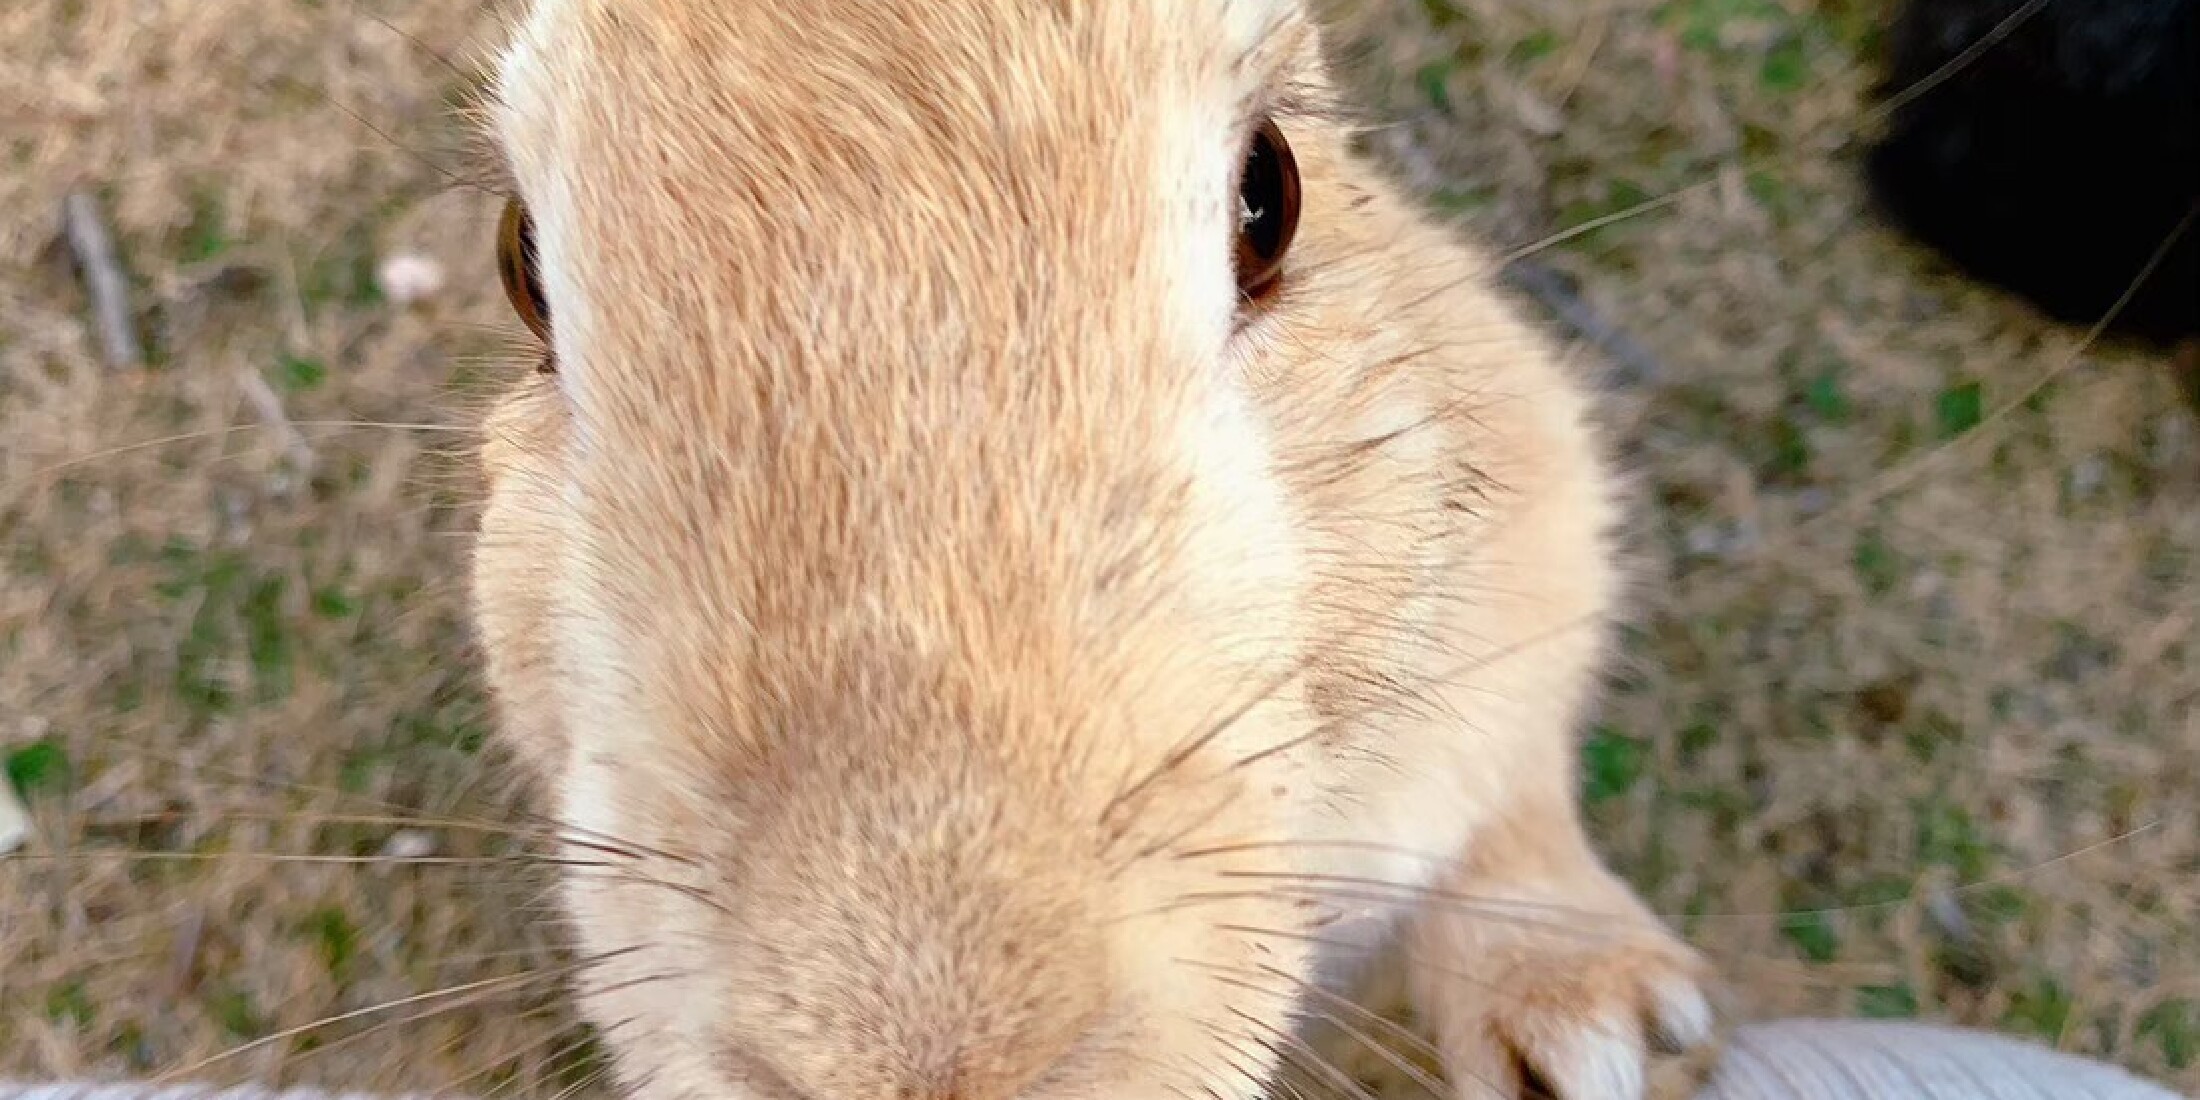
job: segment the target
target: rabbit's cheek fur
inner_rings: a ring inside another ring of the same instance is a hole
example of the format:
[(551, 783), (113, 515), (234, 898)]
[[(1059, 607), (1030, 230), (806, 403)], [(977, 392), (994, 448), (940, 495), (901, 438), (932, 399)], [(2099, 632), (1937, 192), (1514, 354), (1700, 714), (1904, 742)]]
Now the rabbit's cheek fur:
[[(1227, 620), (1239, 637), (1201, 636), (1202, 648), (1258, 640), (1233, 660), (1259, 669), (1234, 675), (1192, 653), (1134, 672), (1155, 702), (1091, 697), (1132, 717), (1103, 738), (1069, 790), (1056, 746), (934, 746), (927, 758), (902, 755), (899, 734), (860, 735), (861, 717), (820, 703), (819, 757), (740, 761), (698, 754), (693, 731), (656, 719), (633, 693), (637, 642), (593, 595), (608, 583), (564, 487), (573, 480), (560, 396), (529, 390), (506, 403), (487, 451), (494, 494), (484, 525), (477, 591), (507, 738), (541, 774), (573, 864), (560, 888), (577, 958), (576, 998), (620, 1057), (626, 1086), (641, 1097), (709, 1096), (754, 1100), (883, 1096), (911, 1081), (961, 1081), (960, 1095), (1022, 1100), (1161, 1100), (1195, 1087), (1222, 1098), (1256, 1096), (1245, 1072), (1264, 1072), (1261, 1043), (1289, 1033), (1297, 983), (1309, 979), (1306, 945), (1321, 934), (1299, 901), (1268, 896), (1252, 884), (1305, 869), (1297, 843), (1329, 816), (1303, 754), (1277, 748), (1305, 742), (1313, 724), (1296, 683), (1274, 688), (1299, 583), (1290, 512), (1267, 468), (1266, 443), (1240, 398), (1220, 399), (1183, 423), (1179, 444), (1199, 471), (1183, 497), (1202, 520), (1184, 555), (1246, 578), (1263, 599), (1209, 601), (1190, 617)], [(883, 711), (922, 723), (921, 702), (898, 703), (885, 676), (873, 686)], [(1164, 636), (1150, 636), (1158, 657), (1179, 657)], [(1188, 851), (1244, 847), (1220, 861)], [(872, 745), (883, 760), (838, 755)]]

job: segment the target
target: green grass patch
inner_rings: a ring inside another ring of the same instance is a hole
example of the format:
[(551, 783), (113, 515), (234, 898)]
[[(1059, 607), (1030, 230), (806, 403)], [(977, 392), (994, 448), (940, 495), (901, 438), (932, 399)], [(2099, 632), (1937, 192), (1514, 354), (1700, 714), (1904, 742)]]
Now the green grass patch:
[(179, 233), (176, 245), (178, 259), (185, 264), (205, 263), (216, 259), (231, 249), (234, 243), (227, 228), (226, 205), (219, 193), (211, 190), (201, 190), (191, 200), (192, 216)]
[(357, 927), (341, 909), (327, 907), (314, 911), (301, 924), (301, 931), (315, 942), (330, 974), (341, 981), (350, 974), (353, 962), (359, 952), (359, 933)]
[(45, 1006), (46, 1019), (58, 1025), (71, 1026), (81, 1030), (90, 1028), (95, 1021), (96, 1013), (88, 992), (80, 981), (70, 980), (52, 987), (47, 994)]
[(2042, 976), (2015, 991), (2001, 1020), (2001, 1026), (2007, 1029), (2048, 1039), (2058, 1039), (2068, 1026), (2072, 1009), (2071, 995), (2054, 979)]
[(1917, 825), (1917, 859), (1920, 865), (1952, 868), (1966, 883), (1983, 879), (1992, 869), (1995, 854), (1984, 833), (1963, 808), (1953, 802), (1937, 798), (1919, 800), (1914, 809)]
[(367, 793), (374, 787), (376, 778), (392, 764), (392, 754), (379, 747), (364, 747), (347, 752), (339, 766), (338, 777), (339, 788), (346, 793), (355, 795)]
[(288, 578), (280, 572), (260, 572), (242, 551), (209, 550), (178, 538), (162, 548), (160, 558), (168, 574), (156, 584), (156, 591), (170, 602), (196, 601), (192, 619), (176, 651), (175, 692), (200, 717), (228, 713), (240, 702), (230, 669), (241, 648), (249, 672), (253, 698), (261, 703), (283, 699), (294, 689), (296, 654), (295, 629), (284, 606)]
[(1665, 8), (1663, 22), (1678, 27), (1681, 43), (1687, 48), (1702, 52), (1718, 51), (1724, 47), (1723, 32), (1728, 27), (1745, 22), (1787, 22), (1787, 12), (1774, 0), (1678, 0)]
[(2172, 1069), (2182, 1071), (2200, 1061), (2200, 1003), (2188, 1000), (2172, 1000), (2156, 1006), (2142, 1016), (2136, 1030), (2139, 1036), (2153, 1042), (2159, 1049), (2164, 1060)]
[(248, 1040), (259, 1037), (267, 1028), (249, 992), (239, 988), (229, 987), (210, 991), (204, 1003), (213, 1020), (235, 1040)]
[(300, 292), (307, 306), (337, 305), (355, 308), (371, 308), (383, 304), (385, 298), (376, 274), (376, 251), (371, 227), (361, 224), (350, 229), (326, 247), (302, 274)]
[(265, 575), (256, 580), (239, 606), (245, 628), (247, 651), (257, 695), (262, 702), (270, 702), (285, 697), (293, 690), (295, 653), (291, 625), (287, 620), (282, 603), (287, 580), (279, 575)]
[(1863, 1019), (1907, 1019), (1917, 1017), (1919, 1009), (1918, 999), (1914, 990), (1906, 983), (1885, 986), (1866, 986), (1856, 991), (1855, 1013)]

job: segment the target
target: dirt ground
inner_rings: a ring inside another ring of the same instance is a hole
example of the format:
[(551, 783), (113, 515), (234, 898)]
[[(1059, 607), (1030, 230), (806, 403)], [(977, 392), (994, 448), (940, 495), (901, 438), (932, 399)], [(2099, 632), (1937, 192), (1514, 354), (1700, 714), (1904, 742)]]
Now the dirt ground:
[[(1514, 247), (1665, 197), (1648, 209), (1533, 252), (1538, 268), (1632, 341), (1609, 411), (1640, 496), (1645, 585), (1622, 667), (1585, 746), (1585, 795), (1606, 848), (1650, 899), (1719, 960), (1752, 1012), (1922, 1017), (2019, 1033), (2200, 1089), (2200, 432), (2162, 365), (2080, 339), (1957, 279), (1868, 224), (1852, 176), (1878, 9), (1864, 0), (1342, 0), (1340, 46), (1374, 120), (1368, 143), (1465, 229)], [(0, 757), (37, 822), (33, 844), (0, 864), (0, 1075), (163, 1074), (554, 1096), (594, 1090), (601, 1057), (560, 1006), (554, 940), (520, 791), (486, 738), (457, 590), (472, 493), (464, 427), (511, 337), (489, 262), (494, 201), (456, 179), (465, 70), (496, 33), (482, 5), (451, 0), (11, 0), (0, 8)], [(61, 194), (80, 185), (103, 195), (127, 258), (152, 362), (133, 372), (102, 367), (80, 284), (53, 240)], [(417, 303), (397, 300), (376, 270), (404, 256), (433, 261), (444, 285)]]

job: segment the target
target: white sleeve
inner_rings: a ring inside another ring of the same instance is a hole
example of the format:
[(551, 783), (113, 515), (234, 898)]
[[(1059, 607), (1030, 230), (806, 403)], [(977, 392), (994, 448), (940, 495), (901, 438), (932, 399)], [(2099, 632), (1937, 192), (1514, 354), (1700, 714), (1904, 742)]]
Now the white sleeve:
[(2180, 1100), (2174, 1093), (2105, 1064), (2084, 1060), (2040, 1046), (1990, 1034), (1912, 1023), (1817, 1020), (1786, 1020), (1743, 1027), (1735, 1036), (1703, 1100)]

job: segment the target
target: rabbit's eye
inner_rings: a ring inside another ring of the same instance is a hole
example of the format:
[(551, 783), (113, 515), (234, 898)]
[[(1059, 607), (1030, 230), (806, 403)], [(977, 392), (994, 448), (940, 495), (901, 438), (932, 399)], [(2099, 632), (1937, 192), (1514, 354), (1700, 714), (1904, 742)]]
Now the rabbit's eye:
[(1301, 203), (1300, 180), (1294, 154), (1279, 127), (1272, 120), (1264, 123), (1254, 134), (1240, 180), (1240, 221), (1236, 247), (1236, 272), (1240, 290), (1249, 299), (1259, 299), (1272, 292), (1281, 281), (1284, 260), (1297, 230)]
[(550, 311), (542, 290), (537, 268), (538, 260), (531, 219), (523, 203), (515, 198), (507, 202), (500, 222), (497, 245), (499, 270), (503, 285), (512, 306), (520, 318), (537, 337), (547, 343), (550, 335)]

